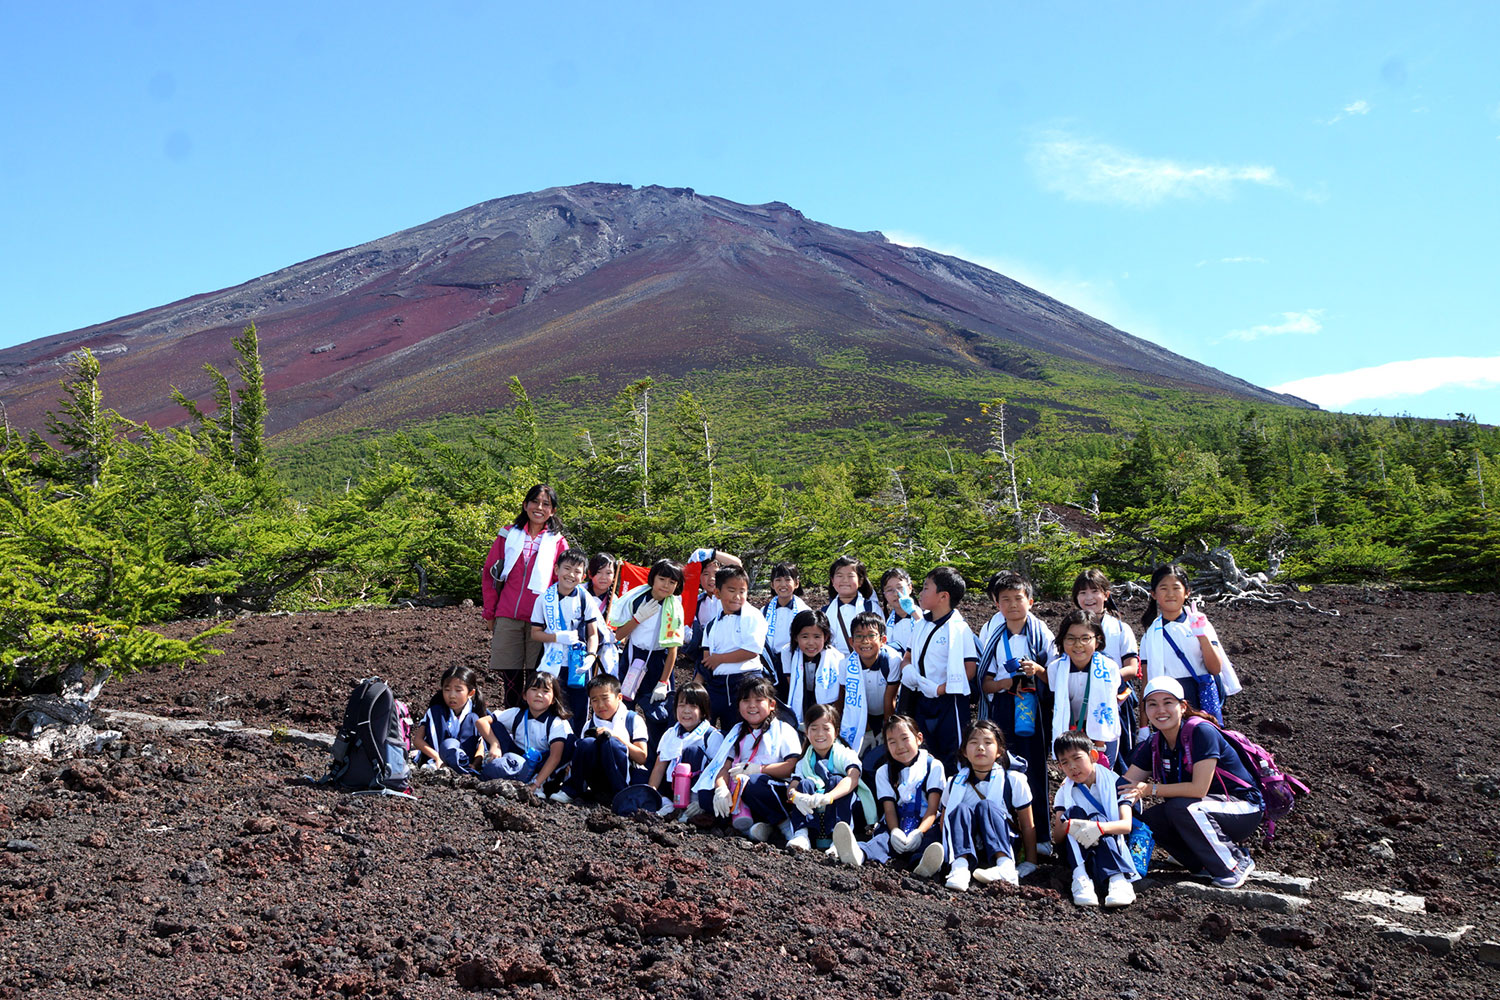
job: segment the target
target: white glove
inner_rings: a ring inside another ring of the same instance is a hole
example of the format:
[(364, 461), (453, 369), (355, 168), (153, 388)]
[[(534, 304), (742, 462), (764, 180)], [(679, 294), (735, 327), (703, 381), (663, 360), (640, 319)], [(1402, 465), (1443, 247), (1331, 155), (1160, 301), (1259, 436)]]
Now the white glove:
[(702, 814), (703, 810), (698, 799), (695, 795), (689, 802), (681, 818), (684, 822), (690, 820)]
[(928, 698), (934, 698), (938, 697), (938, 683), (925, 677), (918, 676), (918, 685), (917, 685), (922, 695)]
[(1095, 821), (1074, 819), (1068, 822), (1068, 834), (1084, 848), (1091, 848), (1097, 845), (1101, 838), (1099, 826)]
[(888, 838), (892, 853), (903, 854), (908, 853), (914, 848), (917, 837), (915, 833), (909, 834), (899, 829), (890, 830)]
[(1195, 637), (1206, 636), (1209, 625), (1206, 615), (1199, 609), (1195, 607), (1189, 611), (1187, 623), (1191, 634)]
[(715, 816), (719, 818), (726, 818), (731, 814), (733, 795), (727, 786), (720, 786), (715, 789), (713, 800), (713, 808)]
[(575, 644), (579, 641), (579, 636), (577, 630), (561, 630), (553, 634), (555, 637), (555, 642), (565, 646), (571, 646)]
[(871, 730), (866, 730), (862, 738), (858, 754), (862, 758), (870, 750), (876, 746), (878, 742), (878, 737), (876, 733)]
[(632, 617), (638, 624), (647, 621), (659, 613), (662, 607), (661, 602), (652, 599), (647, 601), (638, 608)]
[(1018, 880), (1027, 877), (1036, 871), (1038, 866), (1028, 861), (1024, 861), (1017, 865), (1016, 870)]
[(657, 815), (661, 817), (669, 817), (675, 810), (675, 805), (671, 799), (667, 799), (659, 810), (657, 810)]
[(811, 816), (817, 809), (814, 801), (817, 797), (816, 795), (792, 791), (790, 794), (792, 805), (805, 816)]
[(920, 674), (919, 670), (915, 664), (910, 664), (902, 669), (901, 676), (901, 682), (903, 686), (912, 689), (917, 689), (920, 678)]
[(651, 703), (659, 703), (665, 700), (668, 694), (669, 690), (668, 684), (664, 682), (658, 682), (654, 687), (651, 696)]
[(749, 777), (761, 774), (763, 769), (763, 765), (752, 763), (743, 763), (734, 765), (729, 770), (729, 774), (730, 778)]

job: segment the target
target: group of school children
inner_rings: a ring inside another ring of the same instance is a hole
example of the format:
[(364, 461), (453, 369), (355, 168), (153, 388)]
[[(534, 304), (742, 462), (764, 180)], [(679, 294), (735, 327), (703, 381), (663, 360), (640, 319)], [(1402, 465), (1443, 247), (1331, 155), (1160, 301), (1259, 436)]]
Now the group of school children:
[[(556, 558), (555, 579), (536, 599), (530, 637), (544, 644), (535, 672), (518, 685), (521, 703), (491, 712), (466, 666), (447, 669), (417, 731), (416, 749), (429, 765), (520, 782), (564, 805), (645, 785), (660, 814), (705, 827), (727, 827), (759, 842), (781, 839), (790, 850), (823, 850), (849, 865), (886, 864), (965, 892), (972, 883), (1019, 882), (1045, 854), (1070, 867), (1074, 903), (1117, 908), (1133, 902), (1139, 871), (1125, 840), (1140, 820), (1175, 861), (1229, 889), (1241, 885), (1255, 865), (1239, 844), (1260, 826), (1263, 806), (1245, 763), (1221, 734), (1223, 699), (1239, 685), (1211, 624), (1190, 602), (1189, 578), (1175, 565), (1154, 573), (1141, 643), (1114, 611), (1109, 581), (1095, 569), (1080, 575), (1056, 633), (1032, 613), (1033, 588), (1016, 572), (996, 572), (985, 588), (996, 612), (976, 637), (958, 611), (968, 585), (951, 566), (929, 571), (915, 597), (908, 572), (892, 568), (879, 579), (879, 597), (860, 561), (842, 556), (829, 569), (830, 602), (821, 610), (806, 605), (797, 566), (776, 564), (765, 608), (749, 604), (750, 578), (734, 556), (708, 549), (694, 553), (702, 584), (692, 625), (685, 624), (683, 565), (664, 558), (651, 566), (643, 585), (617, 589), (615, 559), (566, 550)], [(1047, 813), (1049, 756), (1064, 776)], [(677, 668), (692, 665), (693, 680), (677, 686)]]

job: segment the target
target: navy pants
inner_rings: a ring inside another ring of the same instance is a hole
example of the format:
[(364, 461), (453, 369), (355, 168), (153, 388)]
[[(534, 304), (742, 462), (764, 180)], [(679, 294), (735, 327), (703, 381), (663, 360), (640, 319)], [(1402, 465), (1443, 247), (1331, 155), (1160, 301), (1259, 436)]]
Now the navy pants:
[(949, 834), (949, 859), (968, 858), (973, 866), (982, 868), (994, 865), (1000, 857), (1013, 857), (1011, 825), (1003, 803), (992, 799), (986, 799), (959, 805), (951, 810), (947, 819)]
[(754, 676), (760, 672), (758, 661), (746, 661), (755, 665), (753, 670), (723, 675), (700, 674), (699, 678), (709, 693), (712, 715), (717, 720), (717, 728), (722, 732), (727, 733), (731, 727), (743, 721), (738, 710), (738, 690), (746, 678)]
[(969, 696), (961, 694), (947, 694), (929, 698), (918, 693), (912, 701), (913, 715), (923, 736), (927, 751), (942, 762), (948, 774), (956, 773), (962, 748), (968, 732), (970, 705)]
[(1031, 807), (1034, 826), (1041, 837), (1048, 828), (1048, 811), (1051, 801), (1048, 786), (1047, 764), (1051, 756), (1047, 722), (1050, 718), (1050, 699), (1039, 698), (1039, 712), (1034, 733), (1029, 736), (1018, 736), (1015, 731), (1015, 697), (1009, 692), (1000, 692), (992, 700), (991, 719), (1000, 726), (1005, 735), (1007, 749), (1012, 755), (1024, 758), (1027, 764), (1026, 775), (1032, 798)]
[(1164, 849), (1176, 860), (1193, 871), (1206, 870), (1213, 878), (1227, 875), (1247, 856), (1237, 843), (1249, 837), (1259, 828), (1264, 815), (1259, 803), (1223, 796), (1208, 796), (1202, 799), (1170, 798), (1145, 810), (1140, 817), (1152, 831), (1156, 845)]
[(589, 700), (586, 686), (576, 687), (568, 686), (565, 690), (572, 717), (573, 730), (575, 736), (579, 735), (589, 716)]
[[(741, 796), (741, 802), (748, 810), (753, 822), (766, 822), (778, 827), (784, 822), (793, 822), (791, 813), (801, 818), (801, 812), (790, 806), (786, 799), (788, 787), (786, 782), (771, 778), (764, 774), (757, 774), (748, 778)], [(698, 792), (700, 807), (709, 815), (713, 815), (713, 788)], [(733, 785), (732, 779), (728, 779), (732, 791)]]
[[(1114, 837), (1103, 837), (1094, 847), (1085, 849), (1070, 836), (1064, 836), (1060, 849), (1071, 871), (1083, 865), (1096, 886), (1106, 886), (1112, 877), (1119, 875), (1134, 879), (1137, 873), (1133, 860), (1127, 851), (1122, 854)], [(1092, 819), (1082, 807), (1074, 806), (1067, 814), (1068, 819)]]
[(581, 797), (588, 791), (603, 792), (613, 796), (638, 779), (637, 769), (631, 767), (625, 744), (618, 739), (587, 736), (579, 739), (576, 744), (569, 776), (563, 786), (563, 791), (575, 798)]
[[(806, 829), (810, 838), (816, 842), (822, 842), (825, 847), (831, 841), (833, 828), (839, 821), (853, 825), (853, 807), (858, 794), (855, 790), (834, 801), (824, 809), (816, 811), (810, 816), (804, 815), (801, 810), (789, 805), (787, 811), (794, 828), (799, 830)], [(796, 790), (803, 793), (816, 794), (825, 791), (818, 781), (806, 777), (794, 778)]]

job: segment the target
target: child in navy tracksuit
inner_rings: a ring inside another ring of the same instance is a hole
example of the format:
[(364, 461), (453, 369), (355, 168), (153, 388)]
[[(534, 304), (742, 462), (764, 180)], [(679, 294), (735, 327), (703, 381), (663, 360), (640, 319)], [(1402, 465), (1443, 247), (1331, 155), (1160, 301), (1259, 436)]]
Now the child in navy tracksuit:
[(502, 753), (499, 764), (500, 776), (527, 783), (534, 793), (541, 793), (546, 783), (566, 765), (571, 757), (574, 741), (569, 708), (560, 679), (549, 673), (537, 673), (522, 694), (523, 705), (491, 714), (490, 729)]
[[(456, 771), (488, 777), (502, 777), (498, 760), (502, 753), (491, 732), (487, 708), (478, 688), (477, 674), (467, 666), (451, 666), (441, 675), (439, 691), (433, 695), (422, 721), (415, 731), (415, 748), (427, 767), (445, 766)], [(494, 763), (490, 764), (484, 751), (490, 747)], [(488, 766), (494, 773), (484, 773)]]
[(916, 720), (929, 749), (950, 772), (956, 769), (968, 729), (978, 653), (974, 635), (957, 610), (966, 592), (966, 582), (955, 568), (938, 567), (928, 574), (918, 602), (930, 619), (919, 623), (913, 635), (913, 645), (903, 657), (902, 686), (912, 692), (910, 713)]
[(1058, 857), (1072, 872), (1072, 900), (1077, 906), (1099, 906), (1098, 885), (1106, 886), (1105, 907), (1114, 908), (1130, 905), (1136, 897), (1132, 883), (1139, 876), (1125, 839), (1131, 830), (1133, 801), (1117, 787), (1118, 775), (1097, 760), (1095, 742), (1085, 733), (1073, 729), (1058, 736), (1054, 742), (1054, 753), (1065, 778), (1053, 802), (1052, 840), (1058, 847)]
[(641, 714), (625, 707), (618, 679), (603, 673), (589, 682), (590, 715), (577, 742), (569, 775), (563, 786), (551, 796), (552, 801), (566, 804), (581, 798), (591, 791), (614, 796), (630, 784), (642, 782), (647, 777), (643, 767), (647, 758), (647, 728)]
[[(652, 788), (662, 792), (667, 797), (658, 815), (669, 816), (676, 808), (672, 799), (672, 783), (674, 771), (679, 763), (687, 764), (691, 774), (691, 781), (695, 782), (709, 760), (713, 758), (723, 741), (723, 734), (710, 722), (711, 702), (708, 691), (696, 679), (677, 689), (675, 705), (676, 724), (665, 731), (658, 742), (656, 760), (648, 782)], [(684, 812), (683, 820), (690, 819), (702, 811), (692, 797)]]
[(1047, 761), (1050, 755), (1050, 732), (1053, 704), (1045, 666), (1054, 656), (1055, 638), (1051, 630), (1030, 612), (1034, 600), (1030, 583), (1018, 573), (1003, 570), (990, 577), (986, 590), (997, 611), (984, 628), (980, 642), (984, 663), (982, 688), (988, 699), (988, 717), (1000, 726), (1010, 751), (1027, 761), (1027, 777), (1031, 788), (1032, 822), (1036, 829), (1046, 829), (1048, 793)]
[(885, 762), (876, 769), (875, 796), (882, 818), (867, 841), (857, 844), (852, 826), (843, 822), (834, 827), (833, 840), (836, 854), (843, 863), (858, 867), (866, 860), (913, 871), (918, 877), (930, 878), (942, 868), (944, 855), (939, 817), (946, 776), (942, 763), (922, 748), (922, 737), (914, 719), (903, 715), (891, 715), (884, 724)]

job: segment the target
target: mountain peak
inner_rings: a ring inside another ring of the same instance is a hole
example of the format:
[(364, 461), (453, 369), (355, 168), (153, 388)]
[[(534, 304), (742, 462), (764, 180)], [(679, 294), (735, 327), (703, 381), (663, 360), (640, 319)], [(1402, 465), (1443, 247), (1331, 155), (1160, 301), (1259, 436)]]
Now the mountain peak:
[(271, 430), (388, 426), (445, 412), (477, 412), (502, 404), (501, 387), (515, 373), (535, 391), (584, 375), (603, 389), (639, 376), (731, 367), (749, 358), (815, 366), (827, 352), (856, 348), (880, 369), (906, 362), (983, 370), (1015, 363), (1005, 345), (1236, 397), (1300, 404), (1146, 342), (972, 262), (818, 222), (782, 201), (750, 206), (685, 188), (592, 182), (493, 199), (385, 237), (286, 267), (243, 284), (0, 351), (0, 377), (12, 423), (33, 427), (56, 401), (60, 365), (81, 346), (107, 356), (103, 381), (111, 405), (130, 417), (166, 426), (182, 420), (169, 392), (174, 384), (190, 396), (207, 395), (202, 365), (231, 363), (230, 338), (251, 321), (257, 323), (273, 406)]

